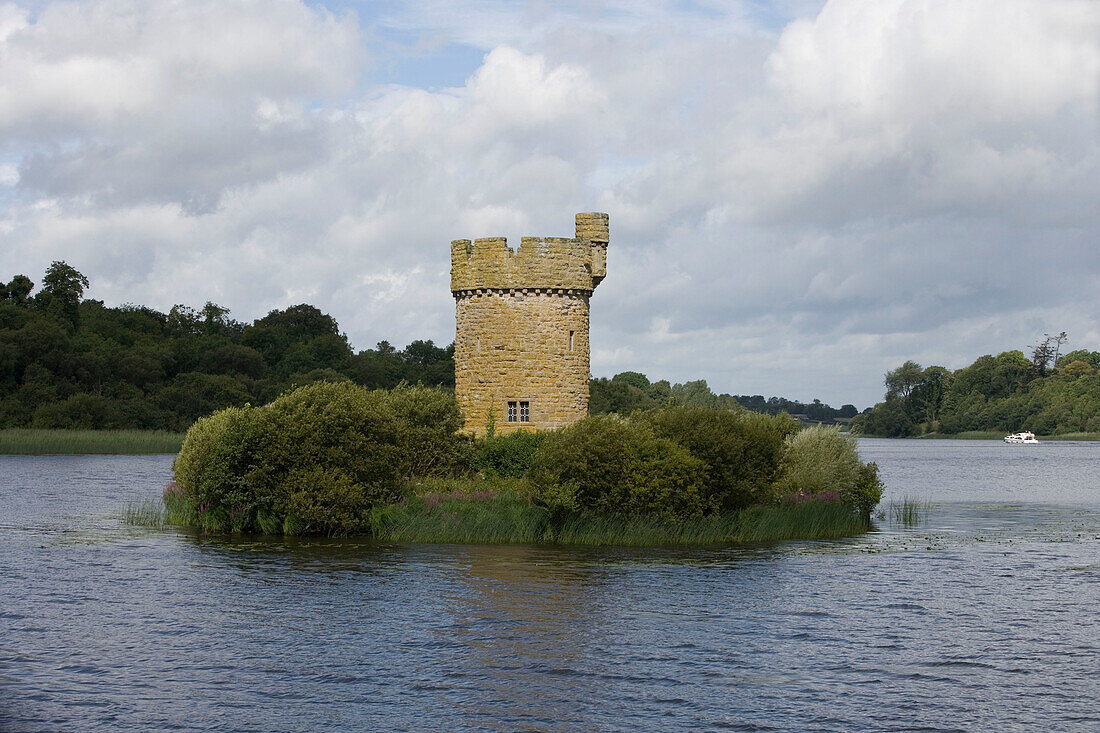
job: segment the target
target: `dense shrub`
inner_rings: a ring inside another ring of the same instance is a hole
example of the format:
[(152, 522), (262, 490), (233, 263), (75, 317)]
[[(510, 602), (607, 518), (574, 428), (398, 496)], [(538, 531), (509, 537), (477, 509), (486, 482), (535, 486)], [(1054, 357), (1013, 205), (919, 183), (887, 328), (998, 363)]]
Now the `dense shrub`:
[(849, 491), (842, 492), (840, 496), (841, 500), (859, 511), (862, 516), (869, 519), (871, 512), (880, 501), (885, 488), (878, 475), (878, 467), (876, 463), (871, 462), (866, 464), (861, 464), (859, 475), (855, 484)]
[[(286, 484), (289, 477), (302, 474), (316, 468), (346, 474), (357, 488), (359, 500), (347, 522), (353, 523), (364, 517), (374, 503), (396, 500), (398, 495), (403, 461), (398, 443), (400, 426), (394, 415), (389, 395), (382, 391), (370, 391), (347, 382), (339, 383), (318, 382), (285, 394), (270, 404), (257, 410), (258, 446), (254, 467), (249, 476), (256, 506), (282, 516), (294, 514)], [(342, 529), (331, 525), (322, 530), (314, 528), (310, 530), (336, 532)], [(345, 500), (343, 504), (346, 509), (351, 505)]]
[(262, 407), (229, 408), (197, 421), (188, 432), (174, 466), (175, 478), (187, 500), (193, 503), (205, 526), (227, 530), (340, 534), (366, 530), (371, 506), (397, 500), (403, 481), (412, 471), (439, 472), (456, 461), (466, 440), (454, 432), (458, 411), (451, 396), (423, 388), (371, 391), (348, 382), (318, 382), (295, 390)]
[(252, 504), (252, 492), (247, 485), (247, 478), (256, 461), (257, 447), (256, 411), (249, 408), (227, 408), (199, 420), (188, 430), (181, 448), (173, 464), (174, 478), (187, 500), (203, 513), (210, 511), (228, 513), (230, 508)]
[(799, 423), (786, 415), (774, 417), (748, 411), (686, 405), (682, 405), (635, 415), (633, 419), (647, 421), (659, 436), (678, 443), (707, 466), (702, 487), (702, 500), (707, 511), (717, 513), (733, 511), (769, 499), (773, 482), (777, 478), (786, 438), (799, 430)]
[(881, 497), (883, 487), (878, 478), (876, 464), (862, 464), (859, 459), (856, 440), (853, 435), (841, 433), (835, 428), (816, 426), (788, 436), (778, 486), (781, 491), (791, 494), (810, 496), (834, 496), (846, 504), (868, 514)]
[(658, 436), (649, 425), (625, 420), (616, 416), (590, 416), (570, 427), (549, 433), (539, 447), (529, 476), (541, 500), (557, 513), (575, 511), (661, 517), (672, 519), (698, 515), (702, 510), (701, 490), (707, 466), (676, 443)]
[(477, 440), (473, 462), (473, 469), (489, 476), (508, 477), (521, 477), (526, 475), (534, 463), (535, 455), (545, 436), (546, 432), (531, 432), (522, 431), (504, 435), (488, 436)]
[(451, 475), (460, 465), (468, 464), (472, 448), (469, 438), (459, 433), (464, 423), (458, 404), (452, 393), (439, 389), (420, 386), (410, 387), (402, 386), (388, 393), (389, 402), (399, 426), (398, 443), (402, 458), (402, 474), (406, 477)]

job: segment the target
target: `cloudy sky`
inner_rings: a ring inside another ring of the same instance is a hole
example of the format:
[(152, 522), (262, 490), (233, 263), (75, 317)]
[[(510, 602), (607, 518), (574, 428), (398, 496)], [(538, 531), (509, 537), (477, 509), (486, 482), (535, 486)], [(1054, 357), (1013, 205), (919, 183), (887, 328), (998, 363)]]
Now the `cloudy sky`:
[(448, 288), (449, 240), (494, 235), (571, 235), (575, 211), (601, 210), (612, 217), (607, 278), (592, 299), (592, 371), (598, 377), (632, 369), (677, 381), (705, 377), (715, 390), (868, 406), (882, 397), (882, 373), (908, 359), (957, 369), (984, 353), (1027, 347), (1045, 332), (1068, 331), (1070, 348), (1100, 348), (1100, 2), (1093, 0), (810, 0), (544, 2), (300, 2), (296, 0), (92, 0), (74, 3), (0, 3), (0, 279), (22, 272), (37, 282), (51, 261), (63, 259), (90, 277), (89, 298), (156, 307), (216, 301), (244, 321), (305, 301), (335, 316), (357, 349), (418, 338), (453, 341), (455, 309)]

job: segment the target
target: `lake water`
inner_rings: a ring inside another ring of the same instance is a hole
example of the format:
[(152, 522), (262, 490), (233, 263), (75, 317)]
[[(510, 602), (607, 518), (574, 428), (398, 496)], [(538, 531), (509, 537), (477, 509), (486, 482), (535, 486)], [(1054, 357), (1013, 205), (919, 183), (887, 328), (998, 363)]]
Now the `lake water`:
[(888, 511), (871, 534), (840, 541), (791, 542), (708, 549), (617, 549), (373, 544), (363, 541), (223, 539), (124, 526), (119, 515), (128, 502), (156, 496), (169, 476), (171, 457), (0, 457), (0, 731), (611, 730), (1096, 730), (1100, 723), (1100, 443), (1011, 446), (992, 441), (862, 441), (863, 458), (877, 461), (889, 489), (885, 504), (906, 497), (930, 502), (924, 522), (905, 527)]

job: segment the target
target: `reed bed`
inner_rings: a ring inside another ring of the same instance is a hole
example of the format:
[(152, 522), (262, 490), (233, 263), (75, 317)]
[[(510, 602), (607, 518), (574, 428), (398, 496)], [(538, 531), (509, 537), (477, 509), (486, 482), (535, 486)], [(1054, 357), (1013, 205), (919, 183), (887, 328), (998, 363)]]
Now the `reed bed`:
[[(836, 501), (803, 501), (751, 507), (738, 513), (678, 520), (583, 513), (555, 517), (545, 508), (531, 502), (522, 479), (430, 479), (417, 482), (403, 501), (374, 507), (370, 517), (371, 534), (378, 541), (401, 542), (477, 544), (543, 544), (612, 546), (707, 545), (809, 539), (826, 539), (850, 536), (866, 531), (869, 524), (851, 509)], [(165, 488), (162, 501), (147, 500), (127, 507), (122, 518), (128, 524), (157, 528), (173, 525), (189, 526), (213, 532), (221, 524), (191, 506), (176, 483), (170, 482)], [(269, 533), (280, 534), (278, 527), (272, 527)]]
[(496, 544), (548, 544), (614, 546), (702, 545), (806, 539), (822, 539), (849, 536), (866, 531), (868, 523), (851, 510), (836, 502), (810, 502), (752, 507), (736, 514), (676, 520), (610, 515), (581, 514), (554, 519), (544, 508), (533, 505), (519, 494), (505, 492), (488, 496), (431, 495), (417, 497), (405, 503), (376, 508), (372, 520), (373, 536), (382, 541)]
[(186, 498), (175, 482), (169, 482), (165, 487), (160, 500), (149, 498), (131, 503), (123, 510), (122, 520), (125, 524), (160, 529), (169, 526), (197, 527), (204, 529), (213, 529), (205, 525), (204, 518)]
[(906, 526), (916, 526), (926, 521), (931, 505), (927, 502), (906, 497), (896, 501), (891, 501), (885, 513), (894, 523)]
[(483, 500), (451, 500), (438, 503), (422, 502), (386, 506), (376, 509), (372, 518), (372, 534), (380, 541), (411, 542), (498, 544), (533, 544), (549, 541), (547, 511), (528, 503), (497, 497)]
[(185, 434), (162, 431), (124, 430), (81, 430), (8, 428), (0, 431), (0, 454), (19, 455), (98, 454), (132, 455), (147, 454), (178, 453)]
[(130, 525), (160, 529), (166, 526), (166, 510), (163, 502), (152, 499), (147, 499), (140, 502), (133, 502), (123, 510), (122, 518), (124, 523)]

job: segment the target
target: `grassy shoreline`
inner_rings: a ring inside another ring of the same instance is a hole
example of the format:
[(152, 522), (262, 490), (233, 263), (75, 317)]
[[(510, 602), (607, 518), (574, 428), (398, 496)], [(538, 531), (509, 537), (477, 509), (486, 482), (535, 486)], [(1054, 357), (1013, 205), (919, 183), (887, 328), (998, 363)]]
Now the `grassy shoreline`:
[[(680, 519), (577, 513), (558, 516), (532, 502), (517, 479), (454, 479), (417, 485), (401, 501), (374, 507), (360, 534), (381, 542), (420, 543), (573, 545), (598, 546), (698, 546), (793, 540), (835, 539), (861, 534), (870, 528), (867, 520), (837, 501), (805, 501), (753, 506), (731, 514)], [(151, 500), (132, 505), (122, 515), (127, 524), (162, 529), (169, 526), (187, 527), (216, 534), (233, 535), (219, 529), (219, 518), (198, 512), (177, 490), (166, 491), (163, 502)], [(284, 537), (275, 526), (269, 536)]]
[(0, 454), (13, 455), (133, 455), (178, 453), (185, 433), (142, 430), (98, 430), (10, 428), (0, 430)]

